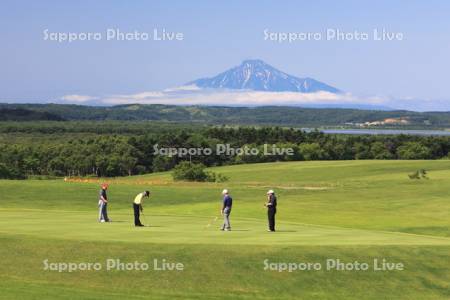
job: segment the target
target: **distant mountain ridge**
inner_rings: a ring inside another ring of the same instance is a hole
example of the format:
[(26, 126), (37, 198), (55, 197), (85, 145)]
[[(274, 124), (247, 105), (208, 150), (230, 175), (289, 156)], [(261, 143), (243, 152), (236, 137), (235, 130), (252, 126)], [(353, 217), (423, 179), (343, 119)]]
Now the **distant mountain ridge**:
[(333, 93), (340, 93), (340, 90), (327, 84), (308, 77), (304, 78), (299, 78), (285, 73), (258, 59), (252, 60), (244, 60), (240, 65), (230, 69), (215, 76), (210, 78), (201, 78), (187, 83), (187, 85), (194, 85), (201, 88), (218, 89), (250, 90), (259, 91), (282, 92), (290, 92), (311, 93), (323, 91)]
[(313, 108), (278, 106), (244, 107), (200, 106), (181, 106), (156, 104), (148, 105), (134, 104), (120, 105), (109, 107), (74, 105), (52, 104), (0, 104), (0, 112), (4, 113), (0, 121), (16, 120), (21, 121), (41, 120), (100, 121), (116, 120), (123, 121), (150, 121), (191, 123), (217, 125), (224, 124), (228, 125), (281, 126), (306, 127), (341, 126), (360, 123), (381, 121), (387, 119), (407, 118), (409, 127), (414, 126), (424, 128), (450, 128), (450, 112), (428, 112), (424, 113), (400, 110), (396, 111), (387, 111), (329, 108)]
[(22, 121), (20, 122), (29, 121), (63, 121), (63, 118), (56, 114), (45, 111), (36, 111), (31, 109), (21, 108), (14, 108), (16, 107), (10, 108), (6, 107), (4, 108), (0, 108), (0, 121)]

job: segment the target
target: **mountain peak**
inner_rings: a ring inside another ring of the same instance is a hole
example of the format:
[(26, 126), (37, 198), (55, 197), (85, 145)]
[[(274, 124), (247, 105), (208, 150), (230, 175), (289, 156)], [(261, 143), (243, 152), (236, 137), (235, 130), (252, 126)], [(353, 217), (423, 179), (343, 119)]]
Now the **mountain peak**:
[(266, 65), (266, 64), (263, 60), (259, 59), (247, 59), (243, 61), (242, 60), (241, 66), (250, 65)]
[(281, 92), (285, 91), (294, 92), (309, 93), (323, 91), (334, 93), (340, 93), (338, 89), (311, 78), (299, 78), (285, 73), (275, 68), (259, 59), (248, 59), (243, 61), (240, 65), (230, 69), (211, 78), (202, 78), (188, 83), (188, 85), (195, 85), (201, 88), (222, 89), (252, 90), (259, 91)]

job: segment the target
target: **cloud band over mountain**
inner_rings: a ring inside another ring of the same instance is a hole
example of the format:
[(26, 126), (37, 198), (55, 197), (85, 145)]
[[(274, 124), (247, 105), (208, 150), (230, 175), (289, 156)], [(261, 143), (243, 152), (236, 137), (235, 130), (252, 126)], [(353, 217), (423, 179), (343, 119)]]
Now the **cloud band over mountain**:
[[(360, 98), (348, 93), (337, 94), (328, 92), (305, 93), (289, 92), (274, 92), (256, 91), (234, 90), (205, 90), (201, 89), (188, 91), (188, 90), (175, 89), (177, 90), (155, 91), (124, 95), (112, 95), (98, 98), (94, 102), (104, 105), (111, 105), (137, 103), (144, 104), (162, 104), (185, 105), (237, 106), (290, 106), (313, 105), (342, 105), (346, 106), (351, 105), (372, 105), (376, 106), (383, 105), (384, 99), (378, 97)], [(77, 98), (72, 95), (72, 97), (62, 97), (63, 101), (79, 103), (83, 101), (70, 101), (71, 98)], [(89, 98), (97, 98), (85, 96), (87, 102), (92, 102)]]
[(309, 77), (301, 78), (287, 74), (260, 60), (245, 60), (241, 64), (215, 76), (191, 81), (185, 85), (160, 91), (148, 91), (139, 93), (99, 96), (80, 95), (74, 94), (64, 96), (59, 99), (63, 102), (70, 103), (100, 105), (112, 105), (138, 103), (143, 104), (194, 105), (227, 106), (294, 106), (317, 107), (379, 109), (412, 109), (419, 111), (440, 110), (448, 110), (448, 104), (444, 101), (428, 101), (414, 98), (396, 99), (390, 97), (374, 96), (357, 96), (349, 92), (344, 92), (334, 87)]

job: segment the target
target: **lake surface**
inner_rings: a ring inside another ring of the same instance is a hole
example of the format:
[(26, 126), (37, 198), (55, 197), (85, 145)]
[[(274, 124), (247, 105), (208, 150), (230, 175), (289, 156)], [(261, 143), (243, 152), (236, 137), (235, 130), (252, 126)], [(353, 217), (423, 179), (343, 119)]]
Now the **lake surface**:
[[(337, 134), (360, 135), (398, 135), (402, 134), (407, 135), (434, 136), (450, 136), (450, 131), (436, 130), (401, 130), (379, 129), (325, 129), (320, 131), (327, 134)], [(313, 131), (313, 129), (303, 129), (306, 131)]]

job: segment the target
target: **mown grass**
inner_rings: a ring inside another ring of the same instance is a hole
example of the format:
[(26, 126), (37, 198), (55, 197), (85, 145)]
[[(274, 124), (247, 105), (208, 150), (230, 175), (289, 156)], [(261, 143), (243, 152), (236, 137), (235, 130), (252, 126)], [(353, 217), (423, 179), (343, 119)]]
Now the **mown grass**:
[[(96, 223), (98, 183), (68, 182), (57, 180), (0, 181), (0, 290), (0, 299), (304, 299), (450, 299), (450, 218), (450, 181), (450, 161), (344, 161), (340, 162), (298, 162), (232, 166), (212, 169), (228, 176), (231, 180), (224, 184), (173, 182), (167, 173), (110, 180), (110, 214), (113, 224)], [(82, 262), (103, 261), (107, 258), (118, 258), (124, 261), (151, 261), (155, 258), (182, 262), (186, 269), (181, 272), (146, 271), (86, 272), (62, 273), (43, 271), (43, 259), (55, 262)], [(264, 258), (276, 262), (324, 262), (329, 258), (337, 258), (346, 262), (371, 262), (375, 258), (404, 263), (405, 271), (316, 271), (278, 272), (264, 270)], [(206, 227), (218, 214), (220, 206), (220, 193), (223, 187), (230, 188), (235, 201), (232, 216), (233, 231), (224, 233), (217, 230), (220, 220)], [(265, 210), (262, 205), (267, 188), (274, 188), (279, 195), (278, 232), (274, 234), (266, 233)], [(153, 226), (135, 229), (132, 225), (131, 202), (136, 193), (148, 188), (152, 191), (152, 198), (145, 203), (146, 222)], [(422, 167), (429, 171), (429, 180), (410, 180), (407, 175)]]

